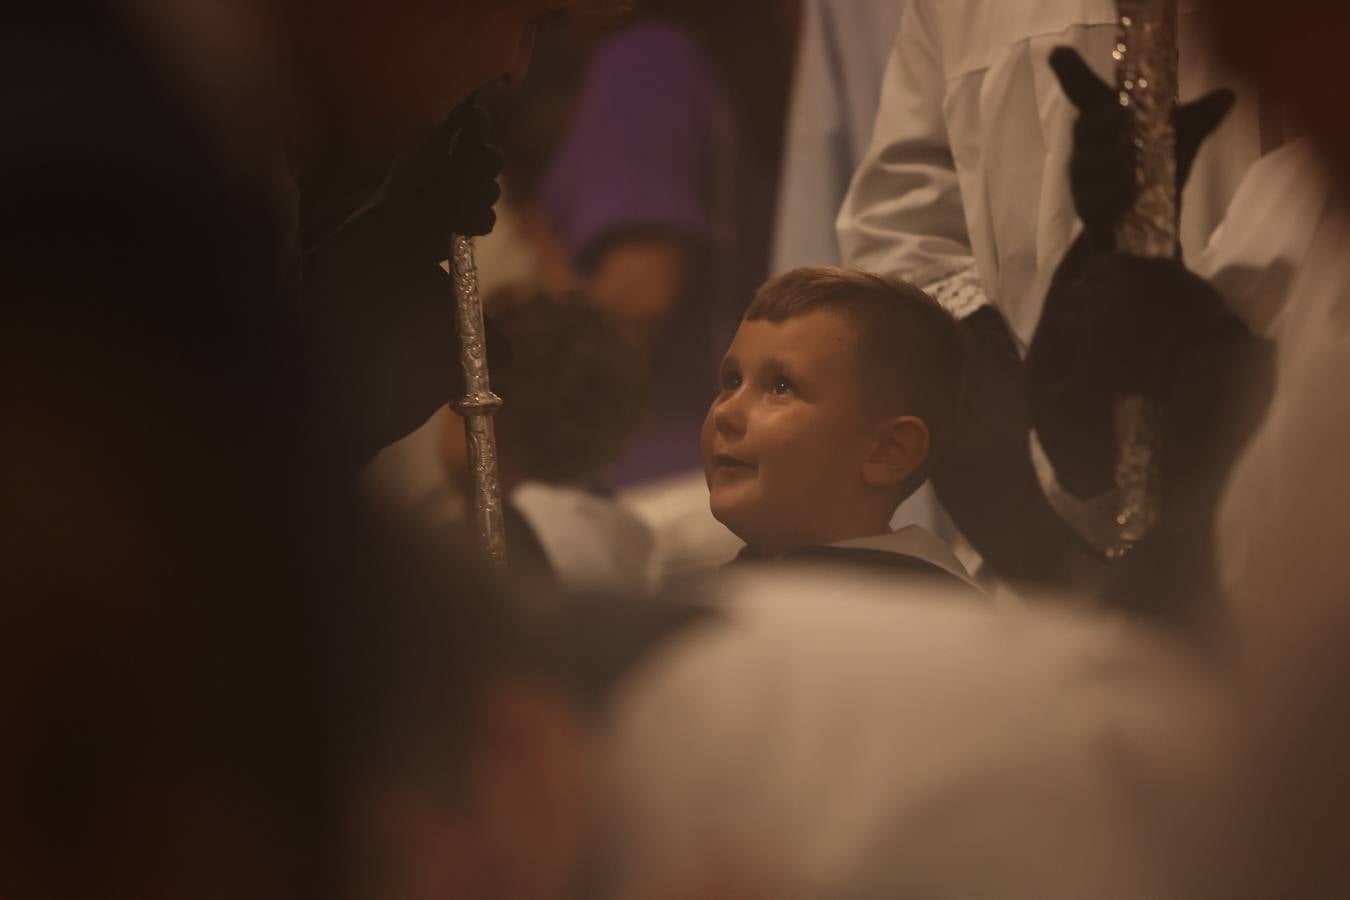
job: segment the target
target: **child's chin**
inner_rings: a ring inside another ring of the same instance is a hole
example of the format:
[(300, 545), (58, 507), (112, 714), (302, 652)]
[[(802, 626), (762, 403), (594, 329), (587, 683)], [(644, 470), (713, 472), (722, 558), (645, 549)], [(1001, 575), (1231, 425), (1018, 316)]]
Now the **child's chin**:
[(727, 503), (724, 499), (720, 501), (715, 491), (710, 500), (710, 510), (713, 517), (720, 523), (729, 527), (728, 518), (734, 518), (734, 505)]
[(754, 511), (751, 504), (739, 498), (728, 496), (729, 492), (720, 497), (714, 492), (710, 504), (710, 509), (713, 516), (717, 521), (739, 536), (744, 523), (754, 518)]

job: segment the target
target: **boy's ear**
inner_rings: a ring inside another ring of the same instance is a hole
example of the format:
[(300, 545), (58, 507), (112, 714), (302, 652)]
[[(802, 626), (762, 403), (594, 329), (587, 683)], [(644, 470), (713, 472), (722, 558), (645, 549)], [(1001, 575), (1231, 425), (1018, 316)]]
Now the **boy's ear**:
[(928, 457), (931, 443), (931, 436), (925, 421), (913, 416), (889, 418), (878, 425), (871, 451), (863, 462), (862, 475), (865, 483), (870, 487), (883, 488), (897, 487), (909, 480), (922, 466)]

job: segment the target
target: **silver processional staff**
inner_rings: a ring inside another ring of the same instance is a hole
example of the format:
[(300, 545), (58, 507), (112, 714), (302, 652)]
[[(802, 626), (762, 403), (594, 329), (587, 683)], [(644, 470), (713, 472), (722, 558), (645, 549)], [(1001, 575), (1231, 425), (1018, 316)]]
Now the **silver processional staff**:
[[(1178, 245), (1178, 206), (1176, 170), (1176, 135), (1172, 118), (1179, 95), (1178, 28), (1178, 0), (1117, 0), (1120, 32), (1113, 56), (1117, 62), (1121, 105), (1132, 109), (1136, 193), (1134, 203), (1117, 227), (1117, 250), (1133, 256), (1176, 258)], [(1158, 461), (1161, 412), (1157, 402), (1144, 396), (1117, 397), (1114, 416), (1117, 441), (1116, 484), (1119, 495), (1117, 522), (1121, 543), (1111, 555), (1119, 555), (1150, 532), (1159, 520), (1161, 500)]]
[(457, 235), (452, 238), (450, 269), (455, 287), (456, 320), (461, 349), (460, 357), (464, 375), (465, 394), (453, 405), (464, 421), (469, 467), (472, 480), (472, 508), (474, 522), (488, 557), (495, 566), (506, 566), (507, 556), (493, 416), (502, 404), (501, 398), (491, 392), (487, 356), (484, 319), (472, 238)]

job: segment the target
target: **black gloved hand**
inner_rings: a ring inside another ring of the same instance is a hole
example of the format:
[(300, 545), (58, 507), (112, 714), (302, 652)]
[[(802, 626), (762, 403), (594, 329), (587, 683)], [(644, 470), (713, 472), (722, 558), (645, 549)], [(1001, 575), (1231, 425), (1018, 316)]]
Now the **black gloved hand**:
[[(1086, 257), (1072, 277), (1056, 279), (1026, 362), (1026, 385), (1033, 426), (1063, 488), (1083, 499), (1113, 488), (1116, 447), (1112, 406), (1118, 396), (1132, 392), (1161, 402), (1161, 441), (1157, 461), (1161, 479), (1162, 519), (1157, 529), (1134, 549), (1124, 566), (1113, 566), (1103, 595), (1111, 606), (1189, 627), (1205, 619), (1217, 594), (1211, 566), (1213, 514), (1238, 452), (1264, 414), (1272, 386), (1273, 354), (1270, 343), (1251, 334), (1228, 310), (1213, 288), (1176, 261), (1091, 253), (1085, 234), (1069, 254)], [(1068, 259), (1061, 275), (1078, 261)]]
[(1063, 488), (1080, 498), (1097, 495), (1113, 487), (1115, 448), (1113, 410), (1115, 397), (1131, 394), (1152, 398), (1166, 405), (1174, 399), (1178, 368), (1187, 358), (1210, 348), (1255, 340), (1208, 283), (1174, 260), (1140, 258), (1111, 253), (1091, 254), (1089, 240), (1085, 234), (1066, 257), (1066, 268), (1077, 267), (1072, 277), (1056, 277), (1026, 360), (1027, 393), (1033, 426)]
[[(1131, 135), (1134, 114), (1120, 103), (1119, 92), (1098, 77), (1075, 49), (1060, 46), (1050, 55), (1050, 63), (1066, 95), (1080, 112), (1074, 131), (1074, 148), (1070, 163), (1070, 180), (1075, 206), (1095, 249), (1105, 251), (1114, 249), (1116, 224), (1133, 203), (1136, 191), (1134, 173), (1136, 151)], [(1235, 103), (1235, 95), (1229, 89), (1219, 89), (1174, 110), (1173, 121), (1177, 137), (1176, 150), (1178, 199), (1187, 183), (1200, 145), (1221, 124)]]
[(380, 203), (341, 232), (337, 239), (345, 248), (363, 257), (392, 255), (400, 259), (436, 263), (448, 259), (452, 235), (477, 236), (491, 232), (497, 218), (493, 208), (501, 193), (496, 180), (505, 161), (500, 150), (487, 142), (489, 122), (485, 109), (467, 104), (458, 108), (442, 126), (398, 160), (385, 185)]

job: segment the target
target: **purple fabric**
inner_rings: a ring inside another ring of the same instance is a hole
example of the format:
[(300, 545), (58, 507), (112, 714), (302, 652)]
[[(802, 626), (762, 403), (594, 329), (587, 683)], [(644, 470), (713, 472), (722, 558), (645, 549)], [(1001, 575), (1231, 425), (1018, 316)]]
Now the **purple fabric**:
[(574, 260), (580, 258), (610, 231), (628, 226), (660, 226), (674, 228), (700, 238), (714, 238), (718, 169), (727, 165), (718, 156), (729, 158), (719, 124), (729, 122), (727, 102), (713, 71), (692, 39), (676, 27), (644, 23), (616, 33), (596, 48), (575, 116), (572, 132), (560, 149), (544, 185), (541, 205)]
[(612, 484), (625, 486), (699, 467), (698, 432), (715, 384), (716, 365), (749, 298), (765, 274), (775, 178), (740, 148), (730, 101), (719, 78), (693, 38), (678, 26), (644, 22), (616, 32), (595, 48), (570, 133), (558, 150), (539, 197), (543, 212), (574, 261), (581, 265), (606, 237), (628, 228), (675, 230), (691, 238), (701, 253), (680, 304), (665, 324), (652, 363), (652, 398), (648, 421), (612, 473)]
[(702, 466), (699, 436), (703, 416), (685, 417), (650, 424), (634, 437), (623, 456), (606, 472), (604, 480), (607, 485), (620, 489), (642, 484), (663, 477), (698, 469)]

